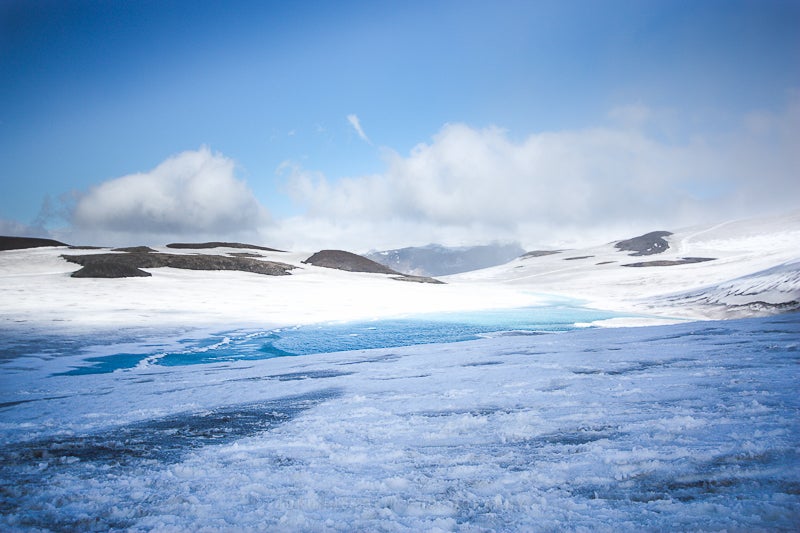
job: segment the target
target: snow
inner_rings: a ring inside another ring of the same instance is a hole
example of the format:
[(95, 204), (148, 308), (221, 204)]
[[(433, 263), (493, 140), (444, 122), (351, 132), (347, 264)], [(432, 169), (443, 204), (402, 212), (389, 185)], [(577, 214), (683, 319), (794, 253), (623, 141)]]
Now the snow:
[[(196, 271), (167, 268), (150, 269), (154, 276), (148, 278), (100, 279), (78, 279), (69, 277), (70, 273), (81, 268), (60, 258), (65, 253), (93, 253), (59, 248), (46, 248), (33, 251), (13, 251), (0, 253), (0, 300), (4, 304), (0, 314), (0, 324), (36, 324), (49, 323), (58, 328), (111, 328), (123, 326), (165, 326), (280, 325), (303, 324), (334, 320), (352, 320), (406, 315), (411, 313), (525, 307), (550, 301), (548, 297), (514, 289), (482, 286), (434, 285), (396, 281), (383, 274), (352, 273), (300, 263), (311, 254), (297, 253), (263, 253), (264, 259), (297, 265), (290, 276), (275, 277), (232, 271)], [(221, 248), (202, 252), (220, 254), (238, 250)], [(155, 248), (170, 253), (196, 253), (189, 251)]]
[[(400, 282), (383, 275), (349, 273), (302, 264), (308, 253), (260, 252), (263, 258), (297, 265), (291, 276), (273, 277), (245, 273), (152, 269), (152, 278), (74, 279), (68, 275), (79, 267), (61, 259), (59, 254), (95, 252), (50, 248), (0, 252), (0, 530), (273, 531), (793, 531), (800, 522), (800, 313), (773, 314), (800, 299), (800, 213), (766, 219), (731, 222), (677, 231), (668, 238), (670, 250), (655, 256), (633, 258), (609, 245), (514, 261), (498, 267), (445, 278), (446, 286)], [(198, 354), (236, 346), (241, 337), (277, 328), (315, 324), (321, 335), (332, 334), (333, 324), (372, 319), (377, 330), (385, 319), (430, 313), (551, 306), (577, 302), (622, 313), (608, 320), (577, 319), (574, 331), (527, 336), (511, 329), (473, 341), (263, 359), (167, 365), (164, 353)], [(72, 373), (94, 358), (111, 356), (133, 360), (127, 368), (105, 373)], [(667, 267), (624, 268), (625, 262), (712, 256), (714, 261)], [(752, 315), (752, 319), (686, 321)], [(242, 250), (219, 248), (202, 253), (230, 253)]]
[[(536, 258), (521, 258), (498, 267), (442, 278), (449, 283), (469, 283), (508, 287), (581, 299), (592, 307), (657, 315), (663, 318), (708, 319), (725, 319), (753, 314), (740, 307), (753, 302), (763, 301), (771, 305), (800, 301), (800, 211), (787, 215), (757, 219), (739, 220), (681, 230), (666, 238), (671, 248), (659, 254), (645, 257), (632, 257), (614, 247), (614, 243), (582, 250), (569, 250)], [(626, 267), (622, 265), (643, 261), (676, 260), (685, 257), (708, 257), (714, 261), (665, 267)], [(776, 269), (781, 271), (781, 279), (772, 279), (771, 286), (759, 287), (752, 279), (766, 280)], [(715, 293), (716, 297), (687, 299), (674, 297), (690, 293), (695, 296)], [(720, 292), (740, 295), (738, 299), (723, 298)], [(564, 260), (577, 257), (584, 259)]]
[[(290, 325), (339, 320), (346, 321), (409, 315), (418, 313), (524, 307), (550, 304), (555, 297), (577, 299), (593, 307), (650, 316), (660, 319), (712, 319), (748, 315), (739, 308), (731, 310), (727, 304), (740, 305), (758, 301), (762, 292), (770, 305), (800, 300), (800, 284), (797, 279), (800, 262), (800, 212), (784, 216), (726, 223), (677, 231), (669, 238), (670, 250), (654, 256), (634, 259), (610, 244), (588, 249), (567, 251), (542, 257), (519, 259), (497, 267), (443, 278), (447, 285), (400, 282), (381, 274), (351, 273), (304, 264), (310, 253), (259, 252), (262, 258), (298, 266), (290, 276), (274, 277), (231, 271), (194, 271), (165, 268), (151, 269), (152, 278), (76, 279), (68, 276), (80, 267), (60, 259), (60, 254), (103, 253), (108, 250), (69, 250), (62, 247), (0, 252), (0, 324), (48, 324), (61, 329), (80, 329), (165, 326)], [(623, 264), (652, 259), (674, 260), (685, 256), (713, 257), (715, 261), (667, 267), (624, 268)], [(784, 280), (779, 287), (753, 290), (752, 275), (784, 266)], [(719, 297), (710, 302), (695, 298), (676, 302), (672, 297), (689, 292), (719, 291), (723, 283), (725, 291), (741, 296), (734, 301)], [(227, 254), (242, 250), (215, 247), (201, 252)], [(153, 247), (161, 252), (193, 254), (198, 251)], [(567, 261), (563, 259), (584, 256), (589, 258)], [(742, 279), (747, 286), (737, 288)]]
[(1, 431), (2, 529), (160, 530), (417, 531), (575, 530), (579, 531), (702, 530), (793, 530), (800, 519), (800, 400), (796, 393), (799, 382), (800, 314), (765, 318), (638, 328), (578, 330), (559, 334), (492, 338), (468, 342), (190, 366), (137, 368), (108, 374), (44, 377), (29, 367), (52, 368), (52, 361), (30, 361), (5, 367), (4, 400), (28, 401), (4, 408)]

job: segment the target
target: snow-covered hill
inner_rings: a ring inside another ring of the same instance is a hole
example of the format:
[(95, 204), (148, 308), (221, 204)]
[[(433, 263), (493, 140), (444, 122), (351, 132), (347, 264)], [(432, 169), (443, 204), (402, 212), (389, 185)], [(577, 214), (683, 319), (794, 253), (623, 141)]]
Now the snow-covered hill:
[(659, 234), (668, 245), (666, 249), (657, 248), (647, 254), (618, 248), (619, 241), (587, 249), (533, 253), (497, 267), (443, 278), (448, 283), (481, 283), (565, 296), (584, 300), (593, 306), (618, 310), (639, 311), (688, 318), (728, 318), (786, 311), (800, 307), (800, 211), (784, 216), (732, 221)]
[(70, 276), (82, 266), (66, 261), (61, 255), (117, 254), (108, 249), (76, 250), (65, 247), (48, 247), (0, 252), (0, 326), (26, 324), (61, 328), (130, 327), (258, 326), (306, 324), (315, 322), (369, 319), (418, 313), (522, 307), (540, 304), (543, 298), (513, 288), (471, 284), (436, 284), (399, 281), (396, 274), (345, 271), (307, 264), (311, 252), (283, 252), (231, 247), (204, 249), (178, 249), (154, 246), (153, 252), (174, 255), (216, 254), (230, 257), (245, 254), (247, 259), (275, 262), (293, 267), (288, 275), (272, 276), (233, 270), (199, 270), (165, 267), (153, 268), (141, 267), (152, 276), (111, 279), (76, 278)]
[(109, 249), (74, 250), (64, 247), (48, 247), (0, 252), (0, 324), (44, 324), (61, 327), (196, 325), (279, 325), (378, 318), (421, 313), (522, 307), (546, 304), (555, 297), (579, 299), (596, 308), (682, 319), (726, 318), (768, 314), (797, 308), (800, 296), (800, 211), (786, 216), (734, 221), (670, 232), (658, 232), (645, 239), (629, 241), (618, 247), (619, 241), (587, 249), (532, 253), (497, 267), (441, 278), (448, 283), (441, 285), (401, 282), (390, 274), (344, 271), (307, 264), (310, 252), (288, 252), (231, 245), (204, 249), (153, 247), (153, 252), (175, 255), (221, 254), (229, 258), (274, 262), (291, 266), (290, 274), (277, 277), (248, 272), (142, 267), (150, 277), (114, 279), (75, 279), (70, 275), (81, 267), (60, 257), (66, 254), (109, 254)]

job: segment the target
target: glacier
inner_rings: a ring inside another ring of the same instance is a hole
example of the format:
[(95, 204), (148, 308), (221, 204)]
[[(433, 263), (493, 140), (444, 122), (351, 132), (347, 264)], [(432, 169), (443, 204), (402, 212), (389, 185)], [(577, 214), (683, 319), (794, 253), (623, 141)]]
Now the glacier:
[(488, 531), (795, 530), (800, 514), (800, 314), (632, 328), (595, 328), (530, 336), (502, 336), (462, 342), (180, 366), (151, 365), (102, 374), (60, 375), (51, 372), (64, 364), (58, 355), (18, 356), (4, 362), (0, 433), (0, 523), (5, 530), (247, 531)]
[[(27, 531), (797, 531), (800, 515), (800, 325), (800, 263), (800, 211), (785, 216), (726, 222), (662, 233), (665, 242), (650, 259), (673, 266), (626, 267), (636, 260), (613, 244), (524, 256), (503, 265), (442, 278), (442, 285), (401, 282), (379, 273), (351, 273), (306, 264), (309, 253), (221, 246), (202, 253), (280, 262), (294, 267), (289, 276), (273, 277), (243, 272), (146, 268), (150, 277), (115, 279), (71, 278), (78, 266), (63, 260), (64, 246), (0, 251), (0, 530)], [(197, 250), (153, 247), (158, 253), (193, 254)], [(82, 254), (126, 253), (99, 248)], [(702, 263), (683, 263), (686, 257), (710, 258)]]

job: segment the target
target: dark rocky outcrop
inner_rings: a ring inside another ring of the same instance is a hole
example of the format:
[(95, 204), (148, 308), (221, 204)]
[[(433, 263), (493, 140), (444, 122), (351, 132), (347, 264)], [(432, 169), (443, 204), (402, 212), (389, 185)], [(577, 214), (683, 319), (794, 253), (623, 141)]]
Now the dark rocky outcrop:
[(146, 246), (135, 246), (134, 247), (130, 247), (116, 248), (111, 250), (117, 252), (141, 253), (145, 253), (156, 252), (156, 250)]
[(648, 267), (671, 266), (690, 264), (711, 261), (715, 258), (693, 257), (686, 257), (675, 260), (661, 260), (624, 264), (620, 266), (629, 267)]
[(55, 240), (42, 238), (8, 236), (0, 236), (0, 251), (36, 248), (41, 247), (58, 247), (67, 246), (66, 244)]
[(82, 255), (62, 255), (61, 257), (70, 262), (78, 264), (84, 268), (72, 274), (72, 277), (116, 277), (141, 276), (134, 271), (143, 268), (154, 268), (167, 267), (194, 270), (223, 270), (240, 271), (273, 276), (289, 275), (294, 266), (278, 262), (264, 261), (250, 258), (200, 254), (186, 255), (169, 254), (153, 252), (129, 252)]
[(392, 277), (392, 279), (400, 281), (414, 282), (418, 283), (441, 284), (445, 284), (445, 282), (439, 280), (431, 277), (410, 275), (403, 274), (399, 276)]
[(79, 278), (116, 278), (139, 277), (149, 277), (153, 275), (136, 267), (128, 264), (116, 262), (100, 262), (88, 264), (79, 270), (73, 273), (70, 277)]
[(421, 276), (413, 276), (400, 273), (386, 266), (356, 254), (341, 250), (323, 250), (314, 254), (302, 263), (306, 264), (352, 272), (358, 272), (387, 274), (394, 275), (393, 279), (403, 281), (440, 284), (444, 282), (432, 278)]
[(229, 252), (228, 255), (234, 257), (249, 257), (253, 258), (260, 257), (265, 257), (262, 255), (257, 253), (247, 252)]
[(232, 242), (224, 242), (212, 241), (214, 242), (196, 243), (175, 243), (167, 244), (166, 247), (174, 249), (207, 249), (224, 247), (228, 248), (249, 249), (277, 252), (282, 252), (284, 251), (271, 248), (248, 244)]
[(615, 244), (616, 248), (622, 251), (628, 251), (632, 252), (629, 256), (642, 256), (658, 254), (663, 252), (669, 249), (669, 243), (663, 238), (673, 234), (667, 231), (655, 231), (640, 236), (625, 240), (620, 241)]
[(541, 257), (551, 255), (557, 254), (561, 252), (561, 250), (536, 250), (527, 252), (520, 256), (521, 259), (525, 259)]
[(332, 268), (352, 272), (378, 273), (400, 275), (400, 273), (386, 266), (356, 254), (341, 250), (323, 250), (314, 254), (304, 261), (303, 263), (321, 267)]

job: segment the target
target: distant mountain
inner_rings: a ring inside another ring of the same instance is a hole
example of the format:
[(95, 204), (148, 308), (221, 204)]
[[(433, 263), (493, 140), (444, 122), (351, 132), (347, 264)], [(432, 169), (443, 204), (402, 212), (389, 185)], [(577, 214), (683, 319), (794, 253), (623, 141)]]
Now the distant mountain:
[(384, 251), (371, 252), (364, 256), (370, 259), (402, 273), (423, 276), (441, 276), (466, 272), (490, 267), (503, 264), (516, 258), (525, 253), (518, 243), (510, 244), (492, 244), (480, 246), (464, 247), (447, 247), (436, 244), (432, 244), (421, 247), (413, 247)]

